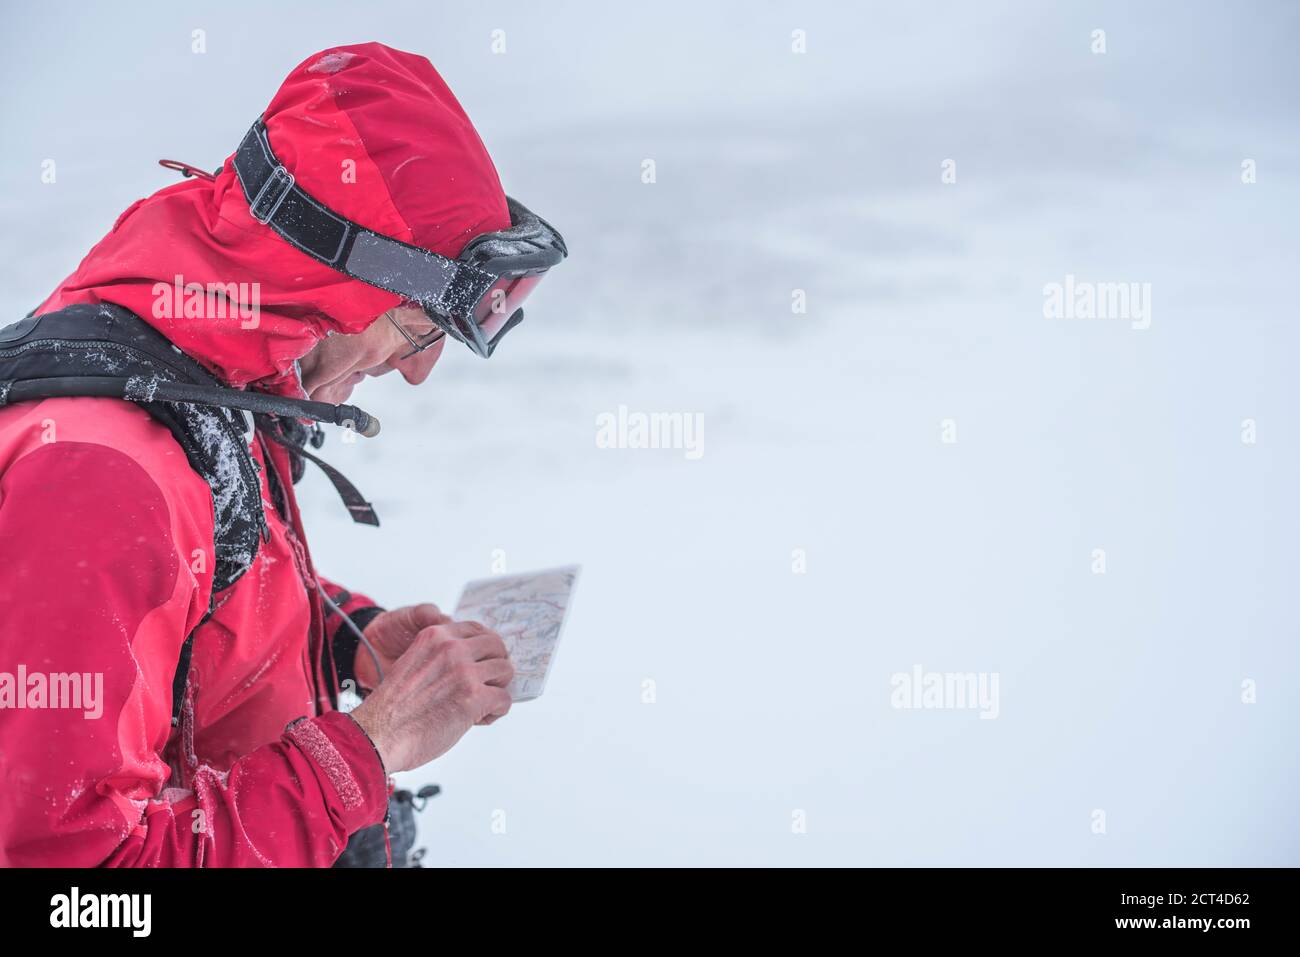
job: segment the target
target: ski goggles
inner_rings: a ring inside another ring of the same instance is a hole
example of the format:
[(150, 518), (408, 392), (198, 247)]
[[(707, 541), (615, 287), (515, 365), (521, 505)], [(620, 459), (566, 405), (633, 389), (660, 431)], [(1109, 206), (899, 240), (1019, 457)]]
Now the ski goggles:
[(548, 270), (567, 257), (567, 248), (560, 233), (513, 198), (506, 197), (512, 226), (473, 238), (455, 260), (375, 232), (336, 213), (302, 189), (272, 152), (264, 122), (259, 119), (246, 135), (234, 157), (234, 166), (253, 217), (304, 253), (339, 272), (398, 295), (421, 306), (433, 326), (426, 332), (399, 328), (414, 347), (408, 356), (428, 348), (446, 335), (460, 341), (482, 358), (490, 357), (506, 333), (523, 321), (522, 304)]

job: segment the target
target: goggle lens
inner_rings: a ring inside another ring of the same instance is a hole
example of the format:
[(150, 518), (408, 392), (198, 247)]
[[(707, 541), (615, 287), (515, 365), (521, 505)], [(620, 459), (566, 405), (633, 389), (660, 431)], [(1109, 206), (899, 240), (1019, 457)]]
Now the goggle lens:
[(491, 345), (502, 332), (541, 279), (541, 275), (502, 276), (480, 302), (475, 312), (475, 319), (485, 342)]
[(457, 315), (445, 315), (430, 311), (426, 313), (433, 326), (427, 330), (414, 331), (408, 328), (401, 329), (414, 348), (402, 358), (407, 358), (433, 345), (447, 333), (469, 346), (475, 353), (485, 358), (491, 354), (501, 337), (522, 320), (521, 305), (540, 281), (544, 273), (522, 276), (501, 276), (475, 306), (473, 319)]

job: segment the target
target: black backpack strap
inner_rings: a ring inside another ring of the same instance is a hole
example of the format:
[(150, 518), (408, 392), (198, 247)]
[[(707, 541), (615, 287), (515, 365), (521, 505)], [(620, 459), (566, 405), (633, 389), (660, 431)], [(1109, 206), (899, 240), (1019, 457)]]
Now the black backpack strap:
[[(83, 304), (40, 315), (33, 315), (0, 330), (0, 405), (61, 395), (85, 395), (124, 398), (138, 404), (171, 432), (193, 468), (207, 483), (212, 495), (214, 519), (212, 604), (196, 630), (212, 616), (216, 594), (232, 586), (252, 566), (262, 542), (270, 537), (262, 501), (260, 471), (250, 451), (247, 424), (239, 408), (254, 410), (264, 432), (290, 450), (297, 481), (303, 458), (315, 462), (328, 476), (356, 522), (378, 525), (373, 507), (343, 475), (304, 449), (306, 429), (285, 411), (352, 425), (365, 436), (378, 433), (378, 421), (355, 407), (286, 399), (228, 389), (150, 325), (125, 308), (110, 304)], [(173, 681), (172, 723), (178, 725), (187, 685), (195, 631), (189, 634), (183, 643)]]
[(295, 459), (304, 459), (312, 462), (319, 467), (330, 481), (356, 523), (379, 526), (379, 520), (373, 506), (356, 487), (340, 472), (317, 456), (306, 450), (304, 439), (308, 431), (295, 421), (259, 415), (256, 419), (260, 430), (275, 442), (289, 450), (293, 469), (293, 479), (296, 483), (302, 476), (301, 463)]
[[(232, 409), (159, 399), (148, 384), (156, 382), (218, 388), (222, 385), (207, 371), (131, 311), (111, 304), (84, 304), (28, 318), (0, 330), (0, 380), (7, 382), (0, 404), (26, 400), (26, 391), (41, 391), (46, 383), (93, 383), (104, 378), (142, 382), (141, 390), (127, 396), (172, 433), (192, 468), (205, 480), (211, 491), (214, 513), (213, 592), (223, 591), (240, 578), (251, 565), (268, 530), (262, 505), (259, 471), (249, 450), (244, 417)], [(57, 394), (107, 394), (70, 388)]]
[[(112, 379), (142, 382), (141, 391), (128, 396), (171, 432), (192, 468), (210, 487), (213, 505), (214, 535), (212, 546), (213, 596), (233, 585), (250, 568), (269, 529), (262, 504), (259, 470), (249, 449), (244, 416), (230, 409), (157, 399), (150, 386), (152, 382), (220, 389), (222, 384), (145, 322), (125, 308), (106, 304), (71, 306), (53, 313), (28, 317), (0, 331), (0, 405), (29, 399), (24, 391), (47, 389), (56, 394), (112, 395), (94, 390), (96, 382)], [(195, 631), (183, 643), (173, 680), (172, 725), (178, 726), (186, 692)], [(51, 383), (68, 383), (76, 388), (54, 391)], [(195, 630), (211, 617), (214, 602)]]

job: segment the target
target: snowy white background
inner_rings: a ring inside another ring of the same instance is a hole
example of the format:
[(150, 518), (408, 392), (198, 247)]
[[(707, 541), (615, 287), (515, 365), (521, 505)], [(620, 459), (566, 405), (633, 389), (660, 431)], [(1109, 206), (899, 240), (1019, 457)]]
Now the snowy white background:
[[(325, 450), (378, 504), (384, 528), (353, 528), (315, 472), (302, 489), (321, 569), (389, 605), (430, 598), (452, 607), (464, 580), (487, 575), (495, 548), (513, 570), (582, 562), (576, 604), (546, 693), (405, 781), (445, 786), (422, 820), (429, 864), (1299, 864), (1297, 545), (1300, 540), (1296, 295), (1300, 17), (1292, 4), (759, 4), (226, 4), (5, 4), (0, 15), (0, 305), (16, 318), (45, 296), (133, 200), (175, 180), (154, 162), (163, 155), (213, 167), (228, 154), (292, 65), (327, 45), (376, 39), (429, 56), (475, 119), (509, 189), (563, 229), (573, 253), (490, 364), (450, 349), (429, 383), (369, 382), (356, 398), (385, 421), (383, 438)], [(891, 709), (889, 677), (913, 667), (1000, 673), (1000, 717)], [(1152, 326), (1043, 319), (1042, 286), (1065, 277), (1152, 283)], [(596, 448), (595, 417), (623, 403), (635, 410), (703, 412), (705, 456)], [(58, 160), (57, 186), (39, 182), (44, 158)], [(794, 288), (808, 291), (808, 315), (790, 314)], [(1108, 574), (1091, 574), (1092, 549), (1106, 549)], [(807, 549), (807, 574), (791, 574), (793, 548)], [(1244, 158), (1257, 160), (1258, 184), (1239, 181)], [(1258, 444), (1240, 442), (1244, 418), (1258, 421)], [(940, 184), (944, 159), (957, 160), (958, 184)], [(207, 53), (190, 53), (191, 30), (207, 30)], [(794, 28), (807, 30), (808, 53), (789, 52)], [(1240, 703), (1245, 678), (1258, 682), (1258, 704)], [(939, 442), (945, 418), (957, 420), (958, 443)], [(506, 31), (507, 54), (491, 53), (491, 30)], [(1089, 52), (1095, 28), (1106, 30), (1107, 54)], [(656, 160), (657, 183), (639, 181), (644, 158)], [(1092, 810), (1105, 809), (1107, 834), (1091, 833)], [(792, 834), (793, 810), (807, 812), (807, 834)]]

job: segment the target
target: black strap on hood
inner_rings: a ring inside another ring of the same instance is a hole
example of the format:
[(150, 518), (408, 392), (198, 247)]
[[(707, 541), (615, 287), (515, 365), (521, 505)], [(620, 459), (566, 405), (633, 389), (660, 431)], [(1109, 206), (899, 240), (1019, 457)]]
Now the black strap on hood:
[(418, 302), (427, 307), (458, 313), (477, 302), (494, 284), (498, 276), (471, 263), (458, 261), (372, 231), (334, 212), (297, 185), (294, 176), (280, 162), (272, 150), (264, 122), (259, 118), (246, 134), (234, 156), (233, 165), (253, 217), (270, 228), (296, 248), (321, 263), (344, 274)]

